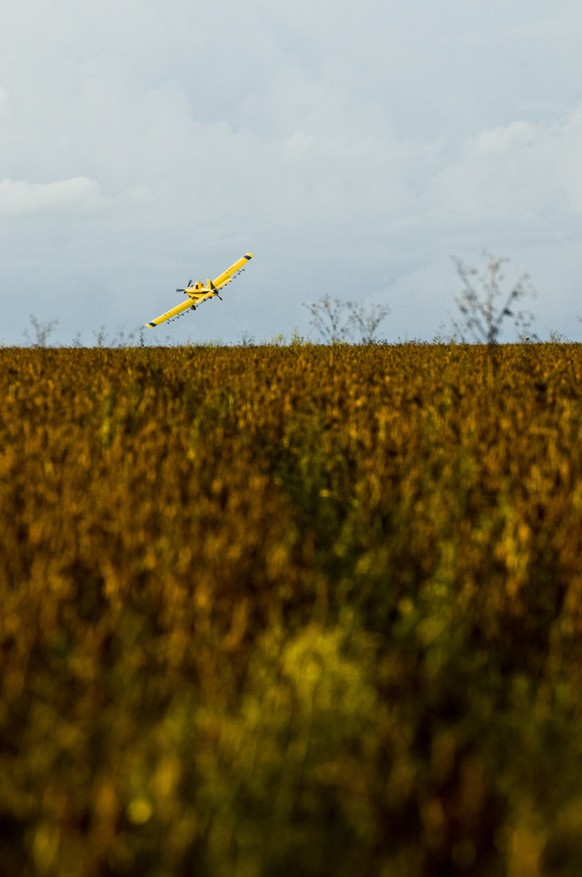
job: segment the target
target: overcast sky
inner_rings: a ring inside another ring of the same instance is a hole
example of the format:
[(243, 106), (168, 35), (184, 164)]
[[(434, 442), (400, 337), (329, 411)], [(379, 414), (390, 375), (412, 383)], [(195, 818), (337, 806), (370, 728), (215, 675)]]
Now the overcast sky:
[(541, 338), (553, 330), (582, 341), (582, 9), (579, 0), (334, 0), (251, 0), (210, 3), (199, 0), (104, 0), (86, 5), (71, 0), (2, 0), (0, 7), (0, 344), (20, 344), (31, 331), (30, 314), (42, 323), (58, 321), (51, 341), (93, 344), (101, 331), (109, 338), (125, 336), (180, 301), (174, 287), (216, 275), (248, 250), (256, 254), (247, 271), (217, 300), (169, 325), (148, 331), (148, 342), (220, 339), (227, 343), (310, 332), (306, 303), (326, 295), (391, 308), (380, 335), (391, 340), (435, 337), (454, 313), (453, 296), (460, 288), (451, 255), (480, 268), (483, 250), (508, 258), (507, 283), (528, 271), (539, 294), (533, 305)]

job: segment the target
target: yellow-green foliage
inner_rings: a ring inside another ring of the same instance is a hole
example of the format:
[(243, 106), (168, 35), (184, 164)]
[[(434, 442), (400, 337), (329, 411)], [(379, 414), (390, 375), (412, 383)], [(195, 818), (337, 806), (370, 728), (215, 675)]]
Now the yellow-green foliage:
[(296, 877), (447, 877), (455, 874), (572, 877), (582, 873), (582, 354), (575, 345), (529, 345), (494, 348), (442, 346), (294, 347), (97, 350), (0, 350), (0, 874), (10, 877)]

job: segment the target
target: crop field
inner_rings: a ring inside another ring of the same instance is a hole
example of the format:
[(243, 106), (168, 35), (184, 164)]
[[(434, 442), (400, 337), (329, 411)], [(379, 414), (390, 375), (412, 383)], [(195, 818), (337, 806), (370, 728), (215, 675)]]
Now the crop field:
[(0, 877), (225, 877), (576, 877), (582, 873), (582, 348), (572, 344), (538, 344), (491, 347), (443, 345), (86, 349), (0, 349)]

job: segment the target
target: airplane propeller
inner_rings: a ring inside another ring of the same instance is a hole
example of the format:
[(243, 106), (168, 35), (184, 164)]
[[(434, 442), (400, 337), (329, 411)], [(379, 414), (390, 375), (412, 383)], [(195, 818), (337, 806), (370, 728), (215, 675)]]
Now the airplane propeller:
[(222, 298), (219, 293), (215, 285), (211, 279), (208, 280), (208, 285), (211, 291), (213, 291), (220, 301), (222, 301)]
[(183, 288), (178, 288), (177, 287), (176, 292), (185, 292), (185, 289), (191, 287), (193, 282), (193, 281), (191, 278), (188, 282), (187, 287)]

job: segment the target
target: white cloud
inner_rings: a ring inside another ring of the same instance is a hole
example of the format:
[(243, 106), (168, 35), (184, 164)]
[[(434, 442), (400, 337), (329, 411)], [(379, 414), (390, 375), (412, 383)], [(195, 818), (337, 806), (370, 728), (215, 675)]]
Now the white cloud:
[(582, 183), (579, 171), (579, 157), (582, 153), (582, 105), (574, 109), (566, 119), (550, 124), (534, 124), (524, 121), (516, 121), (507, 125), (484, 130), (465, 141), (456, 160), (433, 178), (428, 185), (428, 199), (432, 209), (457, 220), (477, 222), (481, 219), (496, 219), (499, 223), (529, 221), (535, 221), (543, 225), (562, 214), (582, 212)]
[(8, 179), (0, 181), (0, 216), (9, 217), (22, 217), (40, 214), (73, 214), (93, 212), (103, 207), (106, 201), (95, 181), (81, 177), (44, 184), (13, 180)]

